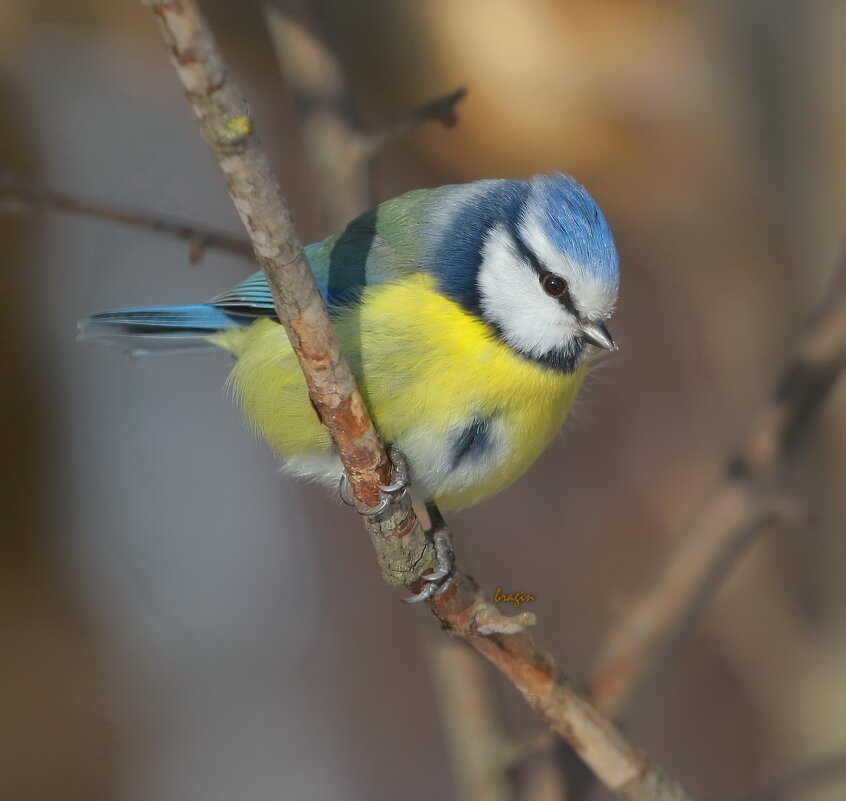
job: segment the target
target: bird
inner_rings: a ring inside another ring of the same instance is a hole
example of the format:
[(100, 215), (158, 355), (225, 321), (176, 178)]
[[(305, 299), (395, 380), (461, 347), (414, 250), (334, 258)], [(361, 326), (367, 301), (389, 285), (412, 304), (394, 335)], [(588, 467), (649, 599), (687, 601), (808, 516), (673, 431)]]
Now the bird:
[[(609, 223), (587, 190), (572, 177), (558, 173), (525, 179), (491, 179), (411, 191), (366, 211), (337, 233), (304, 248), (341, 346), (382, 439), (405, 459), (414, 496), (445, 511), (469, 507), (499, 493), (524, 474), (562, 428), (596, 353), (617, 349), (607, 325), (617, 303), (620, 263)], [(276, 313), (266, 278), (259, 272), (203, 304), (117, 309), (91, 315), (79, 324), (79, 339), (118, 347), (136, 356), (220, 349), (236, 357), (228, 384), (250, 427), (267, 441), (285, 472), (337, 487), (344, 469), (309, 401), (305, 381)]]

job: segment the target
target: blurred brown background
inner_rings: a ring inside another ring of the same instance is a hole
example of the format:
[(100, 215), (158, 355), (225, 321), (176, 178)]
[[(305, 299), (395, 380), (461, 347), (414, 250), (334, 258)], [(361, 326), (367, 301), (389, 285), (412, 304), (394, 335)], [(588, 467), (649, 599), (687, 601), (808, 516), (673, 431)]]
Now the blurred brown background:
[[(210, 251), (199, 266), (189, 266), (184, 245), (151, 234), (55, 214), (2, 218), (2, 529), (0, 549), (0, 799), (48, 800), (415, 799), (456, 798), (426, 663), (425, 639), (433, 627), (424, 611), (406, 609), (382, 581), (360, 524), (314, 489), (278, 476), (266, 447), (251, 440), (221, 389), (229, 366), (225, 356), (131, 361), (74, 343), (76, 320), (103, 307), (199, 301), (255, 269), (245, 261)], [(520, 484), (485, 505), (453, 517), (460, 563), (483, 584), (534, 593), (541, 640), (575, 679), (585, 678), (615, 606), (643, 585), (776, 376), (803, 321), (823, 295), (841, 246), (846, 198), (846, 4), (833, 0), (626, 0), (433, 0), (410, 2), (324, 0), (318, 6), (342, 57), (360, 116), (373, 126), (462, 83), (470, 89), (455, 130), (430, 125), (382, 154), (374, 172), (379, 200), (422, 185), (563, 170), (585, 182), (605, 211), (618, 238), (624, 279), (613, 331), (622, 348), (592, 376), (564, 433)], [(835, 392), (787, 476), (813, 522), (771, 527), (744, 558), (700, 624), (652, 684), (628, 721), (631, 736), (702, 798), (727, 799), (816, 758), (846, 751), (846, 387)], [(147, 13), (138, 3), (109, 0), (4, 0), (0, 10), (0, 161), (57, 188), (179, 215), (238, 231), (238, 222)], [(250, 104), (306, 242), (327, 235), (307, 171), (293, 106), (253, 2), (204, 3)], [(533, 733), (540, 724), (502, 687), (511, 731)], [(807, 801), (839, 801), (844, 782), (793, 797)]]

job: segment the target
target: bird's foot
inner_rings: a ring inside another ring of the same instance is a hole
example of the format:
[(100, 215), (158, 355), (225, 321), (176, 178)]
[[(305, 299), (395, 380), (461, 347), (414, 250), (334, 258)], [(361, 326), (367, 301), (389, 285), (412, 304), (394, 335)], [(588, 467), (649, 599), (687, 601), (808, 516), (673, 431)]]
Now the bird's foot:
[(427, 533), (432, 539), (435, 551), (435, 569), (430, 573), (424, 575), (420, 578), (424, 583), (422, 589), (416, 594), (402, 600), (408, 604), (414, 604), (421, 603), (443, 594), (451, 587), (455, 570), (455, 556), (452, 543), (452, 536), (436, 504), (430, 503), (426, 505), (432, 525)]
[(378, 485), (381, 493), (379, 502), (375, 507), (363, 509), (357, 505), (346, 473), (342, 473), (339, 482), (338, 489), (341, 500), (347, 505), (357, 508), (360, 514), (367, 516), (374, 516), (384, 511), (390, 503), (397, 501), (408, 489), (410, 482), (410, 472), (406, 458), (399, 449), (392, 446), (387, 450), (392, 466), (391, 484), (385, 485)]

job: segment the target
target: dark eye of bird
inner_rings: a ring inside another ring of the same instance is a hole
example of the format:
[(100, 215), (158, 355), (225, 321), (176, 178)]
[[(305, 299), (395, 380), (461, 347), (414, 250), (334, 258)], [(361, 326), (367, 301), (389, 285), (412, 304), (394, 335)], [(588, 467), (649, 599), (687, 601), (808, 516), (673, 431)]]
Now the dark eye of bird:
[(544, 290), (548, 295), (557, 298), (561, 297), (568, 289), (567, 282), (562, 278), (551, 273), (546, 273), (541, 276), (541, 283)]

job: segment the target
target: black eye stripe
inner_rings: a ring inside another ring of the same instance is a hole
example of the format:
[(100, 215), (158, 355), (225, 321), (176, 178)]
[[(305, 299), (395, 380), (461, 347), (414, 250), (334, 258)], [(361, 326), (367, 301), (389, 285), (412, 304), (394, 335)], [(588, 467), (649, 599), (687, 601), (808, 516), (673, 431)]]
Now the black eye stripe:
[(511, 232), (513, 242), (520, 256), (537, 272), (539, 276), (549, 272), (540, 262), (534, 252), (530, 249), (516, 230)]
[[(547, 272), (540, 276), (541, 286), (547, 294), (554, 298), (572, 314), (578, 319), (580, 315), (572, 299), (567, 281), (554, 273)], [(560, 282), (563, 286), (560, 291), (551, 292), (548, 283)]]
[[(512, 228), (510, 231), (512, 241), (518, 253), (532, 268), (537, 274), (542, 283), (545, 276), (549, 274), (556, 275), (543, 266), (535, 254), (528, 246), (522, 238), (516, 228)], [(557, 275), (567, 286), (566, 290), (556, 299), (578, 320), (581, 316), (571, 296), (566, 280)]]

